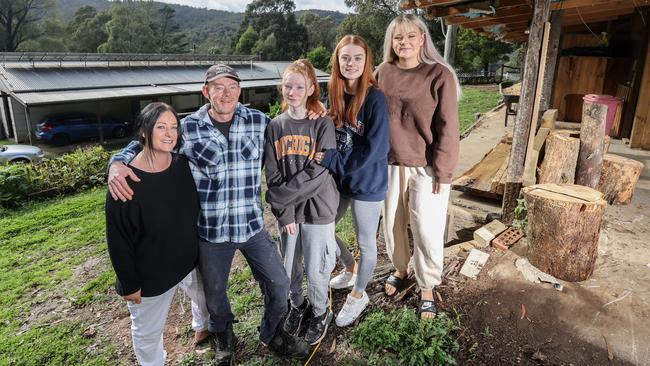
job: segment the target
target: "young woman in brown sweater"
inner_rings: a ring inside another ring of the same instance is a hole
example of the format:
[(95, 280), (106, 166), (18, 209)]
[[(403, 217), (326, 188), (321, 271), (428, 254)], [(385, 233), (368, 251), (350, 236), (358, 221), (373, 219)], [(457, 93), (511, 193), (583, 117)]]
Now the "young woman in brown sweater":
[(411, 259), (407, 229), (409, 225), (413, 234), (413, 270), (422, 295), (419, 310), (422, 318), (434, 317), (437, 311), (433, 295), (433, 288), (441, 283), (445, 223), (451, 182), (458, 158), (459, 144), (458, 98), (459, 90), (458, 80), (452, 67), (448, 65), (434, 47), (426, 26), (420, 18), (411, 14), (397, 16), (388, 26), (385, 37), (383, 63), (376, 69), (376, 77), (380, 88), (386, 95), (388, 102), (390, 137), (390, 150), (388, 156), (388, 189), (383, 209), (383, 226), (387, 250), (395, 271), (386, 281), (385, 292), (392, 297), (406, 285), (408, 264)]

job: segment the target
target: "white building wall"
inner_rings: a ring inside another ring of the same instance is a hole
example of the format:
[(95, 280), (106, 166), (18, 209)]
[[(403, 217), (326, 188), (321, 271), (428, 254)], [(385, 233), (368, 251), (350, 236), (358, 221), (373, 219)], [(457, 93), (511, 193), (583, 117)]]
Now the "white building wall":
[(27, 124), (25, 110), (24, 106), (17, 101), (13, 98), (9, 98), (9, 102), (10, 114), (13, 126), (14, 134), (14, 139), (17, 143), (24, 142), (29, 142), (29, 132)]

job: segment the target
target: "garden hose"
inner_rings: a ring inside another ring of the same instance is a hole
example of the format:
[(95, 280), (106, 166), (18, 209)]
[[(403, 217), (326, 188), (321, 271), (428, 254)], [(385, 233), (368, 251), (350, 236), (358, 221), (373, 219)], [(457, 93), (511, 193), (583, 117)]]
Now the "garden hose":
[[(320, 341), (319, 341), (307, 360), (304, 364), (303, 366), (307, 366), (310, 362), (318, 350), (321, 344), (322, 340)], [(330, 286), (329, 288), (329, 309), (331, 313), (332, 311), (332, 290)]]

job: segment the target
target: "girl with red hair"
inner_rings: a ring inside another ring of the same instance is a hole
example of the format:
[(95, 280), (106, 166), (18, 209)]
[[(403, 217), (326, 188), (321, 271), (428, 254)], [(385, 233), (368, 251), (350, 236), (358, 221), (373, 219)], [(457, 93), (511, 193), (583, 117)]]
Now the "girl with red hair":
[(360, 259), (358, 264), (351, 254), (346, 243), (336, 237), (340, 252), (340, 259), (345, 266), (344, 270), (330, 281), (330, 286), (337, 289), (353, 287), (336, 319), (337, 326), (346, 326), (352, 324), (365, 309), (369, 301), (365, 288), (374, 271), (377, 259), (376, 235), (382, 206), (387, 187), (387, 157), (389, 146), (389, 136), (387, 103), (383, 93), (377, 88), (377, 84), (373, 76), (371, 51), (364, 39), (354, 35), (346, 35), (339, 42), (332, 56), (332, 72), (329, 84), (329, 94), (330, 114), (336, 127), (336, 149), (331, 149), (316, 155), (316, 160), (325, 167), (335, 174), (340, 196), (336, 221), (340, 220), (350, 207), (360, 252)]

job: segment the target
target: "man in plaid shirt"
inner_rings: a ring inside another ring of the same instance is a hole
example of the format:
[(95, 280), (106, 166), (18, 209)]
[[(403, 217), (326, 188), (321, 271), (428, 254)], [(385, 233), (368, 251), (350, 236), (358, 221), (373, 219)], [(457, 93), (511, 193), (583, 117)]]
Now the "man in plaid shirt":
[[(210, 101), (193, 114), (185, 118), (181, 122), (183, 144), (179, 152), (188, 158), (201, 204), (199, 220), (200, 247), (199, 264), (203, 278), (207, 304), (210, 315), (209, 331), (215, 334), (213, 345), (216, 349), (216, 358), (219, 365), (228, 365), (234, 362), (234, 349), (236, 341), (232, 327), (234, 318), (226, 292), (229, 273), (235, 250), (240, 250), (247, 260), (264, 296), (265, 309), (260, 328), (260, 340), (273, 351), (293, 358), (305, 358), (311, 349), (305, 341), (282, 331), (281, 322), (287, 311), (289, 282), (275, 243), (264, 227), (261, 194), (261, 173), (263, 160), (264, 132), (269, 120), (267, 116), (258, 110), (248, 108), (238, 102), (241, 91), (238, 73), (229, 66), (221, 64), (209, 67), (201, 93)], [(133, 193), (126, 178), (136, 182), (140, 180), (126, 164), (141, 150), (139, 142), (133, 141), (122, 151), (113, 157), (109, 170), (109, 190), (114, 199), (130, 200)]]

